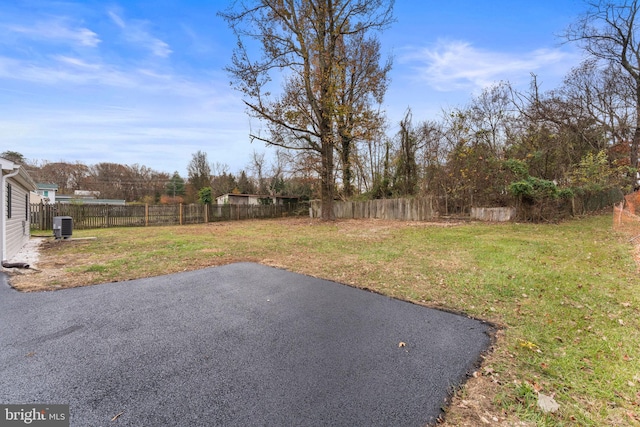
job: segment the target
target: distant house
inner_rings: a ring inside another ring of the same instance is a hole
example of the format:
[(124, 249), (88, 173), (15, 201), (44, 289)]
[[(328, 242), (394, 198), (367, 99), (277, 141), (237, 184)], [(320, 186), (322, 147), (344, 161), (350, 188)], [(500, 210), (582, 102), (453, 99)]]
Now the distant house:
[(267, 195), (241, 194), (228, 193), (217, 197), (215, 202), (218, 204), (250, 205), (283, 205), (297, 202), (299, 198), (294, 197)]
[(30, 235), (30, 193), (38, 188), (36, 184), (23, 167), (11, 161), (0, 157), (0, 201), (0, 237), (1, 241), (0, 254), (3, 262), (10, 259), (29, 241)]
[(57, 195), (56, 200), (60, 203), (66, 204), (70, 203), (81, 204), (104, 205), (115, 205), (124, 206), (127, 202), (123, 199), (102, 199), (98, 198), (101, 192), (97, 191), (76, 190), (73, 195)]
[(52, 203), (50, 204), (56, 203), (56, 193), (59, 188), (57, 184), (37, 183), (36, 193), (41, 196), (41, 201), (45, 203)]

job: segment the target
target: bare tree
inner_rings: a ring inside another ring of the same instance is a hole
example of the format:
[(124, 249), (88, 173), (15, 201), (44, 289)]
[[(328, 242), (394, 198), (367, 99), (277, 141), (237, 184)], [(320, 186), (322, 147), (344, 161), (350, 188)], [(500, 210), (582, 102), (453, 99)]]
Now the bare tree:
[[(319, 155), (321, 186), (322, 214), (324, 219), (332, 219), (333, 213), (335, 153), (336, 145), (335, 127), (337, 88), (336, 80), (340, 65), (348, 62), (341, 44), (348, 45), (349, 40), (372, 31), (385, 29), (392, 21), (392, 1), (378, 0), (249, 0), (234, 2), (226, 12), (221, 14), (238, 36), (238, 45), (228, 69), (244, 94), (249, 113), (267, 123), (269, 135), (252, 134), (252, 138), (289, 149), (312, 151)], [(246, 43), (252, 39), (261, 45), (263, 56), (262, 60), (252, 61)], [(270, 97), (270, 80), (277, 76), (283, 80), (283, 94), (279, 97)]]
[(54, 183), (58, 185), (58, 190), (60, 194), (66, 194), (73, 193), (73, 191), (81, 189), (89, 175), (89, 167), (79, 162), (74, 163), (58, 162), (51, 163), (45, 162), (41, 167), (30, 170), (30, 174), (32, 174), (33, 178), (39, 182), (46, 183)]
[(581, 115), (590, 120), (593, 125), (598, 127), (597, 138), (590, 138), (589, 142), (595, 151), (599, 151), (620, 143), (628, 143), (632, 140), (635, 114), (635, 107), (633, 89), (633, 82), (629, 75), (621, 70), (621, 65), (612, 63), (604, 67), (596, 61), (588, 60), (572, 70), (565, 79), (563, 85), (558, 91), (572, 108), (572, 113)]
[[(527, 161), (531, 176), (565, 183), (573, 168), (577, 167), (582, 158), (590, 153), (595, 154), (601, 151), (624, 147), (626, 160), (618, 163), (629, 165), (630, 142), (634, 133), (635, 109), (632, 99), (630, 77), (625, 73), (621, 73), (618, 64), (604, 64), (589, 60), (572, 69), (560, 87), (547, 92), (541, 92), (535, 74), (528, 92), (512, 92), (512, 100), (519, 113), (512, 143), (509, 148), (509, 156)], [(616, 153), (618, 159), (623, 155)]]
[(469, 109), (470, 129), (477, 143), (486, 145), (495, 157), (502, 157), (503, 151), (508, 143), (511, 135), (512, 110), (514, 110), (510, 97), (511, 91), (510, 85), (506, 82), (501, 82), (484, 89), (477, 97), (472, 100)]
[(638, 167), (638, 158), (640, 143), (640, 36), (636, 17), (639, 18), (640, 0), (632, 0), (616, 1), (601, 0), (597, 1), (586, 1), (589, 9), (583, 16), (567, 29), (565, 37), (568, 41), (576, 42), (587, 52), (600, 60), (613, 64), (619, 64), (628, 74), (631, 78), (634, 95), (635, 113), (635, 127), (631, 144), (630, 157), (630, 163), (633, 168)]
[(211, 186), (211, 170), (208, 162), (206, 153), (199, 150), (192, 155), (192, 159), (189, 163), (187, 167), (189, 182), (196, 192), (205, 187)]
[(356, 150), (355, 143), (371, 138), (383, 125), (384, 121), (379, 110), (375, 109), (374, 105), (381, 105), (389, 81), (387, 76), (393, 63), (389, 59), (384, 66), (380, 67), (380, 42), (374, 38), (365, 38), (365, 34), (361, 33), (344, 43), (338, 44), (342, 52), (340, 56), (347, 62), (338, 65), (337, 80), (337, 97), (336, 118), (337, 130), (339, 141), (337, 148), (340, 155), (342, 174), (343, 195), (347, 198), (351, 197), (353, 193), (353, 160)]
[(255, 174), (255, 178), (257, 182), (257, 194), (267, 194), (268, 188), (267, 181), (265, 177), (265, 153), (259, 153), (254, 150), (252, 154), (249, 167), (251, 171)]
[(421, 192), (424, 194), (438, 194), (444, 180), (442, 176), (447, 154), (443, 125), (442, 123), (434, 121), (425, 121), (419, 125), (416, 131), (421, 142), (421, 146), (416, 154), (418, 164), (421, 169), (420, 173), (421, 177)]
[(100, 198), (109, 199), (116, 199), (120, 198), (131, 201), (129, 193), (134, 183), (131, 182), (127, 166), (115, 163), (107, 162), (101, 162), (89, 167), (89, 173), (85, 181), (83, 190), (88, 190), (98, 192)]
[(412, 123), (412, 114), (410, 108), (405, 112), (405, 117), (399, 122), (400, 128), (398, 135), (400, 145), (396, 161), (396, 174), (394, 182), (395, 190), (401, 195), (413, 195), (417, 192), (418, 178), (418, 166), (416, 160), (416, 153), (418, 149), (418, 142), (416, 133)]
[(364, 140), (363, 150), (360, 150), (357, 161), (359, 180), (361, 181), (365, 191), (373, 195), (381, 195), (377, 190), (381, 187), (388, 171), (388, 154), (390, 143), (385, 133), (386, 128), (381, 128)]

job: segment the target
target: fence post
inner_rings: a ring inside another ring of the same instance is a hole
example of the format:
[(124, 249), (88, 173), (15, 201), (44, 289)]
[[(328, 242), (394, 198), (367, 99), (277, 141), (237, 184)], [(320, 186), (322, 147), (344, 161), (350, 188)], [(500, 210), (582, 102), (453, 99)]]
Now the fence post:
[(181, 202), (179, 205), (179, 225), (182, 225), (183, 223), (183, 205)]
[(145, 205), (145, 227), (147, 227), (149, 223), (149, 205), (147, 202)]
[(41, 200), (39, 206), (40, 210), (39, 219), (40, 225), (39, 223), (39, 228), (40, 230), (44, 230), (44, 226), (45, 220), (44, 216), (45, 216), (44, 208), (44, 204), (43, 200)]

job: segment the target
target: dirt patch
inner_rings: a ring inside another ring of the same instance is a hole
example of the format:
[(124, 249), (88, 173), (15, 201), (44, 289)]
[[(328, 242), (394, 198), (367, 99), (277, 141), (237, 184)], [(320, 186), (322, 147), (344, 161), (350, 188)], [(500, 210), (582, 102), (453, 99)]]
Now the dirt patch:
[(447, 411), (447, 415), (443, 423), (438, 425), (449, 427), (476, 427), (480, 426), (529, 427), (534, 427), (536, 423), (517, 420), (503, 412), (493, 403), (499, 391), (499, 386), (498, 381), (490, 376), (485, 376), (482, 371), (477, 371), (475, 377), (468, 380), (463, 389), (455, 395)]
[[(75, 258), (80, 258), (80, 256), (69, 255), (63, 263), (55, 250), (60, 245), (77, 245), (86, 244), (86, 241), (58, 241), (51, 239), (32, 239), (29, 246), (23, 248), (16, 258), (34, 259), (36, 261), (31, 263), (29, 269), (8, 269), (4, 270), (10, 275), (10, 284), (18, 290), (27, 292), (36, 291), (62, 289), (62, 288), (83, 286), (87, 284), (87, 278), (75, 276), (64, 270), (66, 266), (73, 263)], [(48, 283), (51, 285), (43, 286), (44, 283)], [(37, 242), (36, 246), (32, 243)], [(37, 255), (32, 254), (35, 251)]]
[(499, 329), (494, 336), (495, 341), (490, 352), (485, 355), (486, 359), (467, 381), (462, 388), (455, 393), (446, 411), (446, 417), (439, 425), (447, 427), (468, 427), (489, 426), (512, 427), (534, 427), (536, 423), (518, 420), (500, 408), (496, 401), (504, 383), (514, 381), (509, 372), (496, 372), (491, 365), (491, 361), (495, 355), (495, 352), (504, 353), (504, 347), (505, 333), (504, 329)]

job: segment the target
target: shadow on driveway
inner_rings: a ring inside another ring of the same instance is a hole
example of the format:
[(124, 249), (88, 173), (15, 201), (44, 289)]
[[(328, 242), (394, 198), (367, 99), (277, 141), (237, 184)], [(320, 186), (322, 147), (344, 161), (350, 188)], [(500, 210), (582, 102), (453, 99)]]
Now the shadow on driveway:
[(0, 403), (22, 404), (27, 403), (70, 404), (72, 426), (232, 426), (419, 426), (436, 422), (452, 390), (462, 384), (491, 342), (492, 326), (473, 319), (423, 307), (343, 285), (252, 263), (237, 264), (132, 281), (40, 293), (18, 293), (9, 287), (3, 274), (0, 285)]

